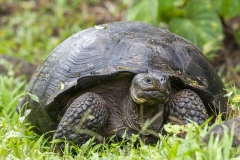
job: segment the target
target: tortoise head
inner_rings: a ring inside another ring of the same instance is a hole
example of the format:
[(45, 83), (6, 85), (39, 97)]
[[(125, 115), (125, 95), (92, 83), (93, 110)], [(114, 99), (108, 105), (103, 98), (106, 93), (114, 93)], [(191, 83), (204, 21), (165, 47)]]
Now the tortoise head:
[(171, 86), (168, 76), (160, 73), (140, 73), (142, 74), (138, 74), (133, 78), (132, 83), (130, 89), (132, 99), (138, 104), (151, 105), (149, 106), (157, 104), (164, 103), (168, 100), (170, 94)]

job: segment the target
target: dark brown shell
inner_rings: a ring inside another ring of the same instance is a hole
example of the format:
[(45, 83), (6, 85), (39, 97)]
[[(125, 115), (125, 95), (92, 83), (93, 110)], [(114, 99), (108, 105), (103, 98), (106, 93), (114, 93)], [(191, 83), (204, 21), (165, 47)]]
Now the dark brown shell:
[[(198, 48), (185, 39), (167, 31), (142, 22), (115, 22), (117, 23), (106, 24), (102, 25), (101, 29), (92, 28), (84, 30), (73, 35), (56, 47), (42, 63), (35, 72), (30, 82), (27, 92), (38, 96), (40, 103), (34, 102), (31, 98), (27, 107), (32, 110), (28, 120), (38, 127), (44, 132), (55, 129), (59, 121), (59, 114), (75, 94), (86, 88), (103, 82), (110, 81), (116, 78), (128, 76), (132, 76), (138, 73), (159, 71), (157, 72), (164, 72), (169, 74), (172, 85), (180, 89), (188, 88), (194, 90), (202, 99), (210, 114), (211, 110), (218, 112), (219, 107), (221, 112), (225, 112), (226, 98), (222, 98), (225, 93), (224, 87), (219, 77), (214, 69)], [(26, 100), (26, 96), (20, 103), (18, 109), (22, 107)], [(40, 122), (47, 125), (39, 126)]]

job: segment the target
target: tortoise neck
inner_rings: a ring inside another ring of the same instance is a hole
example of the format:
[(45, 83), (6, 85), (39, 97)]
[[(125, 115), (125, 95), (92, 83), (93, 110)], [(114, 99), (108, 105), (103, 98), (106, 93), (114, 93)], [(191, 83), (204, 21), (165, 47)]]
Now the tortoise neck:
[[(123, 111), (126, 116), (124, 116), (124, 120), (127, 125), (128, 126), (132, 129), (136, 131), (141, 131), (142, 133), (143, 126), (147, 125), (149, 126), (145, 128), (155, 131), (158, 131), (162, 126), (163, 122), (163, 110), (164, 110), (163, 106), (159, 106), (158, 104), (150, 106), (142, 105), (140, 105), (133, 101), (130, 95), (129, 96), (127, 99), (128, 103), (125, 104), (128, 104), (123, 106)], [(159, 112), (162, 112), (154, 121), (153, 118), (153, 117), (159, 114)], [(146, 134), (147, 136), (147, 132), (142, 134)], [(145, 124), (148, 123), (150, 124)]]
[(158, 104), (149, 106), (149, 105), (140, 104), (136, 104), (134, 101), (135, 104), (133, 109), (132, 107), (133, 110), (137, 110), (137, 113), (140, 120), (140, 123), (144, 123), (148, 120), (149, 120), (157, 113), (158, 109)]

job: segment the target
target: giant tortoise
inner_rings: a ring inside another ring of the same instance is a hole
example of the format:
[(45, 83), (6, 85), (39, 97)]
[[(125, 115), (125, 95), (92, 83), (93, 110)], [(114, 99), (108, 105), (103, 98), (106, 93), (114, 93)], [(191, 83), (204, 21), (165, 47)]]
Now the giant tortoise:
[(192, 120), (201, 124), (211, 116), (226, 112), (226, 98), (222, 96), (225, 94), (223, 83), (214, 69), (198, 48), (194, 44), (183, 38), (168, 31), (142, 22), (133, 21), (131, 22), (118, 22), (100, 25), (79, 32), (71, 36), (54, 49), (35, 71), (28, 87), (27, 92), (38, 97), (39, 102), (33, 100), (27, 95), (21, 99), (18, 107), (18, 111), (23, 113), (26, 109), (32, 109), (26, 120), (36, 127), (35, 132), (39, 134), (56, 130), (54, 134), (55, 138), (66, 139), (77, 145), (82, 145), (93, 136), (106, 138), (115, 136), (119, 140), (125, 132), (128, 138), (133, 134), (140, 134), (146, 143), (155, 143), (157, 139), (152, 133), (160, 133), (164, 123), (168, 122), (180, 124), (185, 124)]

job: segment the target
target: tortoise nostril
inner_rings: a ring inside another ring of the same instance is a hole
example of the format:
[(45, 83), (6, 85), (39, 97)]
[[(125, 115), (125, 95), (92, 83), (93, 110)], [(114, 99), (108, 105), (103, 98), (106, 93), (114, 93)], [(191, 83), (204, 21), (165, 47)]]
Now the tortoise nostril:
[(161, 76), (160, 81), (161, 83), (165, 83), (167, 80), (168, 79), (164, 76)]
[(157, 87), (161, 90), (159, 91), (165, 92), (165, 91), (168, 87), (167, 88), (168, 81), (167, 77), (163, 75), (161, 75), (160, 77), (159, 75), (158, 84), (159, 86)]

